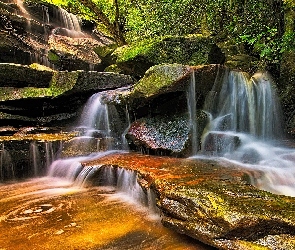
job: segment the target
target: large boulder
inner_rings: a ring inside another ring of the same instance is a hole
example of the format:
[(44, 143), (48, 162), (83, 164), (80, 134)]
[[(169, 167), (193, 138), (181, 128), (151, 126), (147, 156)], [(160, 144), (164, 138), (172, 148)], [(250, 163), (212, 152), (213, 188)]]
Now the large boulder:
[(227, 250), (246, 249), (282, 249), (289, 250), (294, 249), (295, 212), (294, 208), (295, 198), (286, 196), (272, 194), (258, 189), (248, 182), (255, 176), (260, 179), (264, 175), (254, 170), (247, 170), (228, 163), (224, 166), (214, 161), (203, 161), (191, 159), (183, 159), (149, 156), (137, 154), (115, 154), (92, 161), (84, 162), (83, 166), (99, 166), (111, 169), (122, 169), (134, 171), (137, 175), (137, 183), (145, 190), (151, 189), (156, 195), (157, 205), (161, 212), (162, 224), (182, 234), (187, 235), (214, 247)]
[(127, 140), (129, 140), (129, 147), (138, 151), (142, 150), (151, 154), (154, 152), (154, 154), (183, 155), (188, 155), (189, 146), (188, 148), (189, 133), (190, 131), (187, 116), (173, 117), (166, 117), (143, 118), (132, 123), (126, 135)]
[(166, 63), (165, 64), (177, 63), (187, 65), (219, 64), (224, 62), (224, 55), (219, 48), (210, 37), (206, 37), (198, 35), (182, 37), (175, 37), (171, 36), (152, 40), (144, 40), (128, 46), (119, 47), (118, 49), (114, 51), (112, 55), (116, 63), (122, 70), (125, 74), (129, 74), (139, 78), (143, 76), (147, 69), (154, 65)]

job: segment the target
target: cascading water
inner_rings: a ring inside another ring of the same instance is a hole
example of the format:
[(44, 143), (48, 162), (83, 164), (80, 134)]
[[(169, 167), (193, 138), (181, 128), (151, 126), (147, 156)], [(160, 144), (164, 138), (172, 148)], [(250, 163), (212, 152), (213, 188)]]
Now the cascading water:
[(114, 105), (107, 104), (103, 103), (103, 95), (107, 92), (101, 92), (95, 94), (90, 97), (85, 106), (82, 112), (78, 127), (77, 128), (80, 132), (80, 137), (76, 138), (77, 144), (80, 141), (84, 141), (83, 143), (88, 140), (90, 143), (95, 138), (97, 141), (97, 151), (103, 150), (120, 149), (126, 149), (126, 143), (125, 139), (122, 135), (124, 131), (125, 125), (121, 120), (117, 111)]
[(40, 169), (42, 165), (38, 145), (35, 141), (34, 141), (30, 143), (30, 163), (33, 169), (33, 176), (35, 176), (36, 177), (40, 175)]
[(11, 156), (7, 150), (5, 148), (3, 143), (1, 146), (2, 147), (0, 150), (0, 180), (2, 181), (8, 179), (14, 179), (15, 177), (14, 166), (12, 161)]
[(189, 117), (190, 130), (192, 135), (192, 153), (193, 155), (197, 153), (198, 149), (198, 142), (197, 144), (198, 139), (197, 137), (198, 133), (197, 129), (196, 110), (196, 84), (194, 70), (191, 75), (191, 77), (188, 91), (187, 92), (188, 105)]
[(278, 146), (283, 136), (282, 129), (281, 111), (275, 91), (274, 84), (270, 76), (266, 73), (257, 73), (253, 77), (249, 78), (245, 73), (233, 71), (225, 71), (222, 76), (218, 76), (213, 88), (209, 94), (205, 103), (204, 111), (208, 114), (209, 121), (202, 135), (202, 147), (201, 151), (197, 157), (204, 157), (204, 155), (212, 157), (222, 157), (222, 159), (232, 161), (246, 168), (253, 170), (256, 176), (253, 179), (253, 184), (260, 188), (276, 193), (295, 196), (295, 151), (287, 148)]

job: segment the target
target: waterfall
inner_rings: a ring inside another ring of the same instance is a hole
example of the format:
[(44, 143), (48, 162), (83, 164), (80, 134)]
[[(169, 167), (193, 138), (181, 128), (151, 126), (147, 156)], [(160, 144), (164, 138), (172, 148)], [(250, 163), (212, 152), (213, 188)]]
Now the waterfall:
[[(80, 162), (87, 161), (91, 161), (119, 152), (115, 150), (111, 151), (101, 152), (89, 155), (90, 156), (75, 157), (64, 159), (58, 159), (52, 163), (48, 170), (48, 176), (61, 178), (72, 183), (73, 186), (83, 188), (89, 184), (100, 186), (110, 186), (115, 188), (116, 190), (117, 197), (129, 202), (139, 204), (149, 210), (151, 217), (158, 220), (159, 210), (156, 205), (156, 196), (154, 192), (148, 188), (146, 191), (138, 184), (138, 175), (136, 171), (110, 166), (90, 165), (92, 166), (83, 166)], [(120, 153), (124, 153), (121, 150)]]
[(189, 116), (189, 122), (191, 134), (192, 155), (194, 155), (197, 153), (198, 149), (198, 137), (197, 124), (196, 105), (196, 84), (194, 70), (191, 75), (189, 86), (187, 93), (188, 106)]
[(59, 20), (60, 24), (61, 25), (53, 30), (53, 34), (67, 36), (73, 38), (78, 38), (85, 37), (85, 34), (82, 32), (80, 22), (81, 22), (79, 18), (75, 15), (66, 11), (65, 9), (59, 7), (57, 10), (57, 16)]
[(125, 126), (121, 119), (117, 110), (114, 105), (108, 104), (103, 103), (103, 96), (109, 94), (106, 92), (101, 92), (93, 95), (89, 98), (86, 104), (83, 109), (77, 128), (80, 132), (80, 137), (75, 139), (78, 142), (84, 140), (83, 144), (88, 140), (93, 143), (93, 139), (97, 139), (97, 151), (103, 150), (120, 149), (126, 149), (126, 142), (125, 137), (123, 137)]
[(201, 151), (197, 157), (201, 159), (205, 155), (211, 157), (221, 157), (222, 161), (230, 161), (240, 165), (246, 169), (250, 169), (249, 174), (253, 174), (253, 184), (260, 188), (276, 193), (295, 196), (295, 150), (287, 148), (280, 144), (280, 140), (283, 136), (282, 122), (280, 106), (276, 94), (275, 85), (271, 77), (268, 73), (258, 73), (250, 78), (246, 73), (227, 70), (217, 76), (215, 83), (205, 102), (204, 110), (208, 115), (209, 121), (203, 133), (201, 141)]
[(40, 169), (42, 166), (40, 159), (40, 154), (38, 146), (35, 141), (34, 141), (30, 143), (30, 153), (29, 151), (30, 157), (30, 163), (33, 168), (33, 176), (35, 176), (35, 177), (40, 175)]
[(111, 133), (110, 126), (108, 110), (108, 108), (107, 104), (103, 104), (101, 98), (101, 93), (97, 93), (93, 95), (92, 95), (87, 102), (82, 112), (79, 124), (79, 127), (82, 128), (86, 129), (85, 134), (87, 136), (92, 136), (96, 133), (101, 133), (106, 136), (109, 137)]
[(11, 157), (10, 153), (5, 149), (4, 144), (5, 143), (2, 143), (0, 153), (0, 180), (3, 181), (8, 179), (10, 180), (15, 178), (15, 174), (14, 167)]

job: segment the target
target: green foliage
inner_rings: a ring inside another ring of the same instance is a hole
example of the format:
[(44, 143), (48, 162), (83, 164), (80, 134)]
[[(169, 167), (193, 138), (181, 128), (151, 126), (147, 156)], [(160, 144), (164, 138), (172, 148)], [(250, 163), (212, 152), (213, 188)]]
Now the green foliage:
[[(190, 0), (148, 0), (144, 1), (136, 0), (118, 0), (119, 12), (118, 23), (123, 32), (124, 37), (129, 43), (144, 38), (151, 38), (170, 35), (184, 35), (201, 33), (213, 35), (218, 41), (230, 38), (233, 42), (244, 45), (247, 53), (257, 57), (269, 63), (275, 63), (279, 60), (283, 52), (294, 48), (294, 29), (285, 34), (285, 21), (284, 16), (288, 8), (293, 8), (293, 1), (289, 0)], [(79, 0), (41, 0), (47, 1), (63, 7), (74, 13), (80, 14), (83, 18), (95, 20), (95, 16), (91, 9), (84, 7)], [(114, 1), (110, 0), (93, 0), (99, 8), (104, 13), (111, 23), (115, 22), (117, 14), (115, 10)], [(292, 20), (294, 19), (291, 15), (288, 19)], [(100, 27), (104, 26), (100, 23)]]

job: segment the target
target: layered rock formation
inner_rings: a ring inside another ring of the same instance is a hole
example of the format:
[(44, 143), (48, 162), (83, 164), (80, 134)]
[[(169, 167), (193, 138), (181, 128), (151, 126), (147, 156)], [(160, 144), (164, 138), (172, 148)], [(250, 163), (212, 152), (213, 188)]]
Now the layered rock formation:
[(137, 172), (137, 180), (144, 190), (151, 189), (156, 193), (157, 205), (161, 211), (162, 223), (166, 226), (219, 249), (294, 249), (294, 233), (295, 227), (294, 198), (276, 195), (258, 189), (248, 183), (252, 175), (256, 175), (258, 179), (262, 177), (258, 172), (244, 170), (234, 165), (228, 164), (224, 165), (213, 161), (202, 161), (190, 159), (180, 159), (150, 156), (135, 154), (115, 154), (98, 160), (83, 162), (83, 166), (100, 166), (104, 168), (123, 168)]

